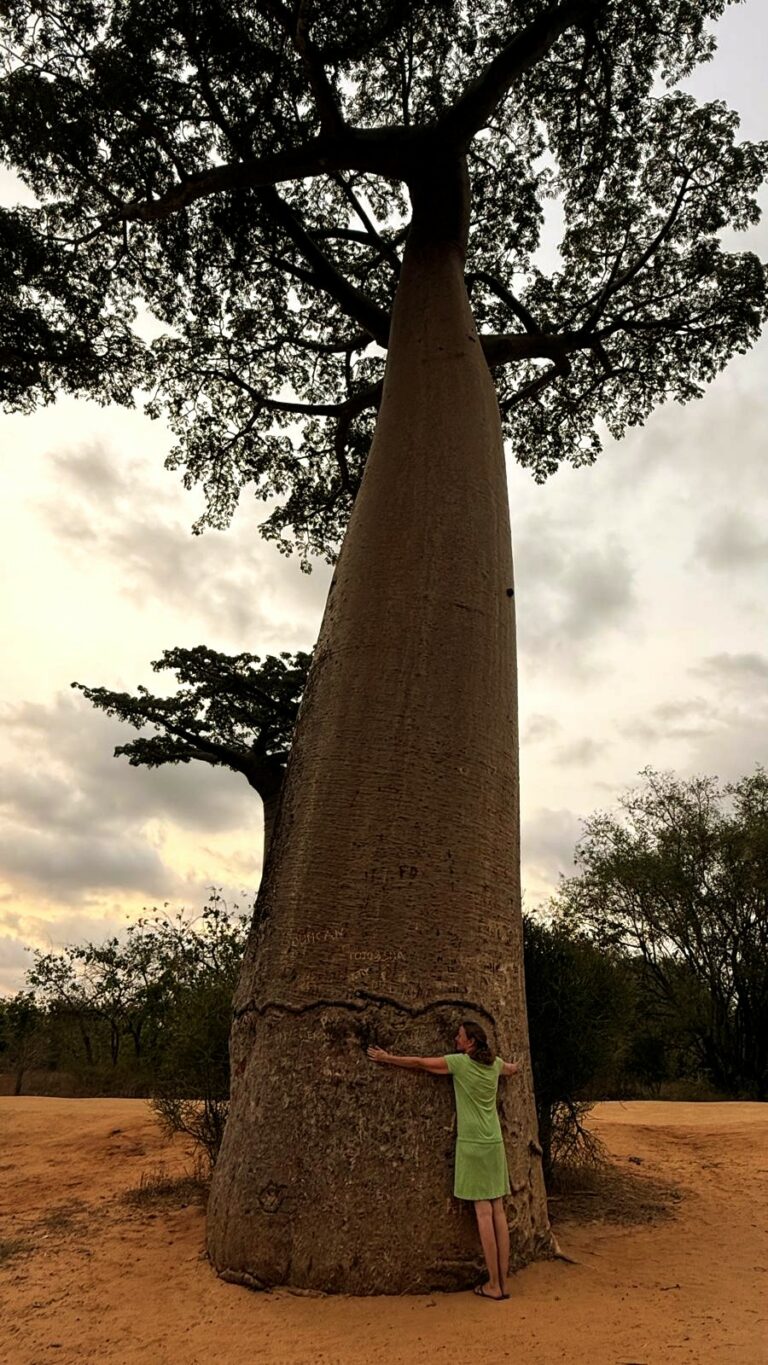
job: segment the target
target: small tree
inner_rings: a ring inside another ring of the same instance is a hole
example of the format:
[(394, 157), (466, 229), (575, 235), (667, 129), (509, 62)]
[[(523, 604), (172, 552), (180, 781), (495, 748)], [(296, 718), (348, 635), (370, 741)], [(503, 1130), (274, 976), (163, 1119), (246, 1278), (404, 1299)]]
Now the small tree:
[[(122, 936), (116, 935), (101, 943), (70, 944), (54, 952), (33, 951), (33, 965), (27, 970), (27, 981), (38, 1003), (44, 1006), (59, 1044), (67, 1051), (67, 1030), (74, 1027), (81, 1042), (89, 1084), (97, 1083), (111, 1088), (116, 1084), (115, 1071), (131, 1072), (133, 1083), (139, 1084), (142, 1071), (151, 1071), (173, 983), (173, 969), (157, 950), (154, 933), (145, 931), (144, 920), (129, 926)], [(130, 1039), (130, 1056), (126, 1063), (124, 1041)], [(105, 1049), (108, 1061), (106, 1073), (102, 1066)], [(82, 1061), (74, 1063), (76, 1072), (82, 1069)]]
[(229, 655), (202, 645), (191, 648), (169, 648), (151, 665), (154, 671), (172, 670), (180, 686), (175, 694), (160, 698), (139, 685), (136, 696), (73, 682), (97, 708), (139, 729), (152, 725), (157, 733), (115, 747), (114, 756), (125, 755), (132, 766), (158, 767), (166, 764), (199, 761), (241, 773), (262, 799), (264, 808), (264, 856), (268, 848), (290, 743), (311, 658), (307, 652), (261, 657), (247, 653)]
[(18, 1096), (22, 1093), (24, 1075), (28, 1069), (35, 1066), (44, 1058), (47, 1048), (46, 1023), (45, 1016), (36, 1003), (32, 991), (19, 991), (12, 997), (0, 1000), (0, 1064), (15, 1071), (14, 1094)]
[(144, 940), (152, 949), (156, 963), (166, 971), (173, 983), (164, 1021), (161, 1058), (152, 1086), (151, 1106), (167, 1132), (186, 1132), (205, 1152), (211, 1167), (215, 1164), (228, 1113), (230, 1078), (228, 1042), (232, 1015), (232, 999), (246, 943), (248, 916), (229, 915), (224, 899), (215, 892), (200, 917), (190, 920), (181, 915), (172, 920), (158, 915), (139, 924)]
[(596, 1157), (600, 1146), (582, 1123), (594, 1100), (589, 1088), (594, 1078), (617, 1060), (622, 1049), (631, 1007), (624, 967), (614, 953), (601, 951), (588, 936), (525, 914), (523, 922), (526, 992), (534, 1087), (545, 1176), (550, 1173), (555, 1163), (566, 1165)]
[(75, 1021), (82, 1041), (87, 1065), (95, 1068), (101, 1060), (95, 1043), (105, 1037), (111, 1069), (115, 1070), (120, 1060), (123, 1039), (127, 1034), (133, 1036), (135, 1056), (140, 1056), (142, 1030), (152, 1003), (145, 972), (151, 966), (116, 936), (100, 944), (69, 944), (60, 950), (44, 953), (35, 949), (33, 967), (27, 971), (27, 980), (39, 1001), (43, 1002), (55, 1019)]
[(97, 1060), (96, 1036), (97, 1022), (92, 1002), (78, 967), (77, 954), (79, 949), (71, 945), (58, 952), (42, 953), (39, 949), (33, 952), (33, 966), (26, 971), (26, 980), (37, 1003), (47, 1010), (53, 1027), (57, 1034), (61, 1032), (61, 1027), (71, 1025), (75, 1030), (86, 1066), (92, 1068)]
[(655, 997), (658, 1022), (670, 1019), (688, 1036), (703, 1069), (718, 1090), (768, 1099), (768, 776), (759, 766), (754, 774), (721, 786), (713, 776), (683, 780), (645, 768), (645, 785), (622, 796), (618, 814), (595, 813), (588, 819), (576, 853), (580, 874), (564, 880), (552, 907), (571, 925), (587, 930), (600, 945), (622, 948), (642, 959), (648, 989)]

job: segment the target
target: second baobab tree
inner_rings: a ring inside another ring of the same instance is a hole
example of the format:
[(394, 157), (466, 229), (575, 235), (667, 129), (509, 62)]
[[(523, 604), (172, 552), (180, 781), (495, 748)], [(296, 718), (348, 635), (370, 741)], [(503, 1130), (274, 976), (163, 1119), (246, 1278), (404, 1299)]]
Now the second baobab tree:
[(155, 672), (173, 671), (179, 685), (173, 694), (158, 697), (141, 684), (134, 694), (72, 682), (96, 708), (139, 729), (152, 731), (115, 748), (114, 757), (125, 756), (133, 767), (159, 767), (169, 764), (203, 763), (242, 774), (262, 800), (264, 861), (269, 847), (294, 726), (311, 656), (304, 652), (259, 656), (248, 653), (229, 655), (200, 644), (191, 648), (173, 647), (150, 665)]
[[(445, 1052), (459, 1016), (476, 1011), (504, 1056), (527, 1057), (521, 956), (514, 600), (503, 437), (535, 477), (595, 458), (602, 428), (617, 436), (666, 398), (689, 399), (757, 335), (765, 309), (765, 273), (755, 256), (723, 251), (719, 233), (754, 223), (765, 149), (735, 141), (737, 119), (720, 102), (701, 106), (678, 85), (713, 48), (707, 25), (722, 13), (724, 0), (557, 0), (338, 3), (168, 4), (11, 1), (5, 8), (7, 68), (0, 115), (2, 149), (41, 204), (2, 215), (2, 248), (11, 264), (0, 350), (8, 400), (23, 407), (65, 388), (123, 402), (142, 384), (179, 435), (169, 463), (203, 485), (208, 507), (197, 527), (226, 525), (244, 483), (271, 504), (263, 531), (281, 547), (340, 554), (302, 706), (235, 1005), (232, 1108), (209, 1205), (209, 1252), (220, 1273), (241, 1283), (377, 1293), (467, 1286), (477, 1265), (472, 1217), (450, 1199), (451, 1103), (447, 1085), (408, 1073), (384, 1079), (364, 1057), (370, 1039), (406, 1052)], [(529, 1079), (502, 1100), (511, 1170), (513, 1258), (517, 1265), (550, 1247)], [(537, 252), (547, 199), (557, 198), (565, 227), (548, 270)], [(168, 330), (148, 347), (133, 326), (139, 299)]]

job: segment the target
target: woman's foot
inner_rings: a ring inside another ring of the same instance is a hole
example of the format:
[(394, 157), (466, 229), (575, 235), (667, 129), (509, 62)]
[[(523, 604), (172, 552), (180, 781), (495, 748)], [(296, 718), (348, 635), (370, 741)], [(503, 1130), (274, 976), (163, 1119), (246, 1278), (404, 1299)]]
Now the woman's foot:
[(494, 1288), (488, 1283), (475, 1286), (473, 1292), (478, 1297), (500, 1301), (509, 1295), (504, 1295), (498, 1287)]

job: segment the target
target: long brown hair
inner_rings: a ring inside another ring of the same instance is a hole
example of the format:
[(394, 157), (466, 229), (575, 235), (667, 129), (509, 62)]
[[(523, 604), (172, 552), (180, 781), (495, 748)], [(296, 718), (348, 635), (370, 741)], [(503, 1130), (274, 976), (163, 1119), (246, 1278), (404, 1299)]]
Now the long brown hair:
[(494, 1053), (483, 1027), (473, 1020), (462, 1020), (461, 1025), (464, 1029), (467, 1036), (475, 1045), (471, 1053), (467, 1054), (472, 1060), (487, 1066), (493, 1065), (494, 1059)]

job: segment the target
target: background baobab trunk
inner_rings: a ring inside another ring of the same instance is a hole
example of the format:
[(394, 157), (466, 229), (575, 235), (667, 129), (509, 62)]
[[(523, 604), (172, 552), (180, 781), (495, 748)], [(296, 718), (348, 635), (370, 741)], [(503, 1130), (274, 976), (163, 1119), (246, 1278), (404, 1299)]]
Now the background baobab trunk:
[(263, 863), (266, 864), (270, 846), (279, 802), (280, 787), (274, 793), (263, 797)]
[(454, 238), (432, 240), (428, 223), (408, 244), (397, 295), (382, 403), (373, 447), (331, 588), (289, 762), (280, 809), (235, 1004), (231, 1111), (209, 1205), (209, 1248), (214, 1265), (225, 1277), (257, 1286), (279, 1283), (357, 1293), (459, 1288), (471, 1283), (480, 1264), (473, 1213), (452, 1198), (453, 1105), (450, 1080), (373, 1067), (364, 1052), (371, 1040), (399, 1051), (438, 1054), (452, 1050), (455, 1025), (468, 1012), (483, 1020), (502, 1054), (525, 1061), (524, 1078), (504, 1084), (503, 1119), (513, 1187), (512, 1256), (519, 1265), (550, 1246), (527, 1058), (520, 914), (514, 599), (506, 485), (497, 400), (464, 291), (462, 248)]
[(263, 865), (265, 867), (268, 857), (278, 809), (283, 778), (283, 767), (276, 763), (262, 763), (258, 765), (244, 765), (243, 770), (251, 786), (261, 798), (263, 809)]

